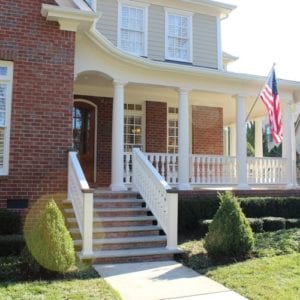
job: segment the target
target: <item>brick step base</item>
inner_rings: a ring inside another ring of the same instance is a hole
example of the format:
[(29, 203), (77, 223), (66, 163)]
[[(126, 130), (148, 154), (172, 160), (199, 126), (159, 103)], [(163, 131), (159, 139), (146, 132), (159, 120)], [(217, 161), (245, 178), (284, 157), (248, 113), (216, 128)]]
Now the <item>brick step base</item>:
[[(118, 227), (94, 228), (93, 234), (93, 238), (95, 239), (106, 238), (112, 238), (131, 237), (140, 236), (159, 235), (161, 230), (162, 230), (161, 227), (157, 226), (131, 226), (129, 227)], [(74, 239), (80, 239), (81, 237), (80, 233), (78, 228), (69, 228), (71, 235)]]
[(169, 250), (165, 248), (146, 248), (144, 249), (131, 249), (127, 250), (95, 251), (93, 255), (88, 257), (82, 257), (79, 252), (78, 254), (81, 259), (92, 259), (95, 264), (117, 263), (140, 262), (155, 261), (168, 260), (173, 259), (175, 254), (179, 254), (183, 252), (176, 250)]
[[(151, 211), (149, 209), (141, 207), (119, 208), (94, 208), (94, 217), (125, 217), (144, 216), (151, 215)], [(72, 208), (69, 208), (65, 209), (65, 215), (69, 218), (75, 218), (75, 214), (73, 209)]]
[[(93, 240), (93, 251), (102, 250), (113, 250), (130, 249), (151, 248), (155, 248), (166, 247), (166, 236), (140, 236), (136, 237), (114, 238), (105, 238), (101, 239)], [(81, 240), (75, 240), (74, 242), (75, 248), (77, 251), (81, 250), (82, 242)]]

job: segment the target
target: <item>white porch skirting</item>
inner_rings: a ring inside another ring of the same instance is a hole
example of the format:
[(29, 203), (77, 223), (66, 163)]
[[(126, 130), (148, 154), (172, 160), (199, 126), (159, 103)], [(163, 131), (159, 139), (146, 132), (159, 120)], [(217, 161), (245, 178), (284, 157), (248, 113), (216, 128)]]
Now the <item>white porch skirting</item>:
[[(190, 176), (189, 180), (191, 185), (197, 186), (206, 185), (217, 185), (226, 186), (235, 185), (238, 183), (237, 174), (237, 161), (236, 157), (229, 156), (209, 155), (200, 155), (192, 154), (190, 157)], [(288, 184), (287, 179), (287, 162), (285, 158), (255, 157), (247, 157), (247, 182), (251, 185), (284, 185)], [(166, 181), (170, 185), (175, 186), (179, 184), (178, 179), (178, 154), (158, 153), (145, 153), (145, 154), (154, 167)], [(132, 181), (132, 153), (124, 153), (124, 183), (127, 185), (131, 185)]]

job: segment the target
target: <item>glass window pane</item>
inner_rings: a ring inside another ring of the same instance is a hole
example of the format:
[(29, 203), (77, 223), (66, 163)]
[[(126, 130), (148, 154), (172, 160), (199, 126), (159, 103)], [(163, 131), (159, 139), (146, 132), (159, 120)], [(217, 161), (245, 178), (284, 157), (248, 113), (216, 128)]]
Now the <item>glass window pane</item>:
[(3, 167), (4, 161), (4, 128), (0, 128), (0, 168)]
[(1, 66), (0, 67), (0, 76), (7, 76), (8, 72), (8, 71), (7, 67)]

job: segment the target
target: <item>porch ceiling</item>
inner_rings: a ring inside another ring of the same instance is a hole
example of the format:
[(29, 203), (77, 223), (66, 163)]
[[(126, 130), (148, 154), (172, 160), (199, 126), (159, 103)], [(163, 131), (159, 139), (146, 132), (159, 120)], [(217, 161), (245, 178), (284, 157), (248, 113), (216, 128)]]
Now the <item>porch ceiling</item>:
[[(145, 101), (153, 101), (166, 102), (171, 106), (178, 106), (178, 93), (175, 88), (153, 85), (128, 83), (125, 88), (125, 102), (137, 103), (141, 103)], [(75, 81), (74, 88), (75, 94), (79, 95), (109, 97), (113, 97), (113, 80), (108, 76), (99, 72), (93, 71), (87, 71), (78, 75)], [(223, 121), (225, 126), (235, 123), (235, 98), (231, 95), (213, 92), (206, 92), (194, 90), (189, 93), (189, 104), (191, 105), (215, 107), (219, 107), (223, 108)], [(258, 101), (251, 115), (250, 119), (266, 116), (266, 110), (261, 101)], [(254, 97), (247, 97), (247, 112), (249, 112), (254, 101)]]

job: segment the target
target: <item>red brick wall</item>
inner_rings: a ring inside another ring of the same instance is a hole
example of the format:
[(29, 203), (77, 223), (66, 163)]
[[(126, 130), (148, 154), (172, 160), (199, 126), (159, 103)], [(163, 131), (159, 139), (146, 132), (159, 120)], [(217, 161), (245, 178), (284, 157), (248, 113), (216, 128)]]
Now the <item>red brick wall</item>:
[(167, 103), (159, 102), (146, 101), (146, 152), (160, 152), (167, 153)]
[(0, 9), (0, 60), (10, 60), (14, 62), (13, 94), (12, 105), (9, 176), (0, 177), (0, 207), (6, 207), (6, 200), (13, 198), (28, 198), (31, 206), (34, 200), (44, 195), (66, 192), (68, 151), (72, 145), (72, 121), (75, 33), (60, 31), (58, 24), (54, 22), (47, 22), (40, 14), (42, 3), (54, 4), (54, 0), (1, 0)]
[(223, 113), (222, 108), (213, 107), (197, 106), (192, 106), (192, 150), (193, 154), (204, 154), (223, 155)]
[(111, 160), (112, 138), (112, 98), (98, 97), (89, 96), (75, 95), (74, 98), (77, 99), (83, 99), (88, 100), (97, 105), (98, 114), (97, 121), (97, 167), (96, 182), (96, 186), (102, 186), (106, 187), (110, 185), (111, 181)]

